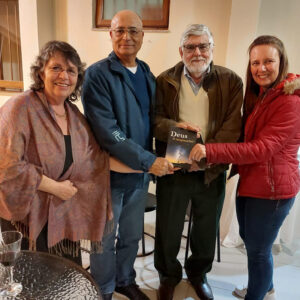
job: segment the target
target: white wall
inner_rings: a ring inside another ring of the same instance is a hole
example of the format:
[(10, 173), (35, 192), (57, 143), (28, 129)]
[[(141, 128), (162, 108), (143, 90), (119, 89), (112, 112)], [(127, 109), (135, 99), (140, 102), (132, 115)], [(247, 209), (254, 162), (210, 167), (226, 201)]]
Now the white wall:
[(233, 69), (244, 79), (248, 60), (247, 49), (251, 43), (257, 36), (264, 35), (274, 35), (282, 40), (286, 48), (289, 60), (289, 71), (295, 73), (300, 73), (300, 61), (299, 57), (300, 41), (300, 31), (299, 20), (300, 0), (254, 0), (250, 1), (246, 0), (232, 0), (232, 5), (226, 62), (226, 66)]
[[(204, 23), (210, 27), (215, 37), (216, 48), (215, 51), (215, 61), (220, 64), (225, 64), (226, 56), (228, 30), (230, 20), (231, 0), (188, 0), (184, 1), (180, 0), (171, 0), (169, 30), (164, 32), (153, 32), (145, 31), (144, 43), (138, 57), (146, 61), (151, 67), (154, 74), (157, 75), (166, 69), (172, 66), (180, 60), (178, 49), (181, 34), (187, 25), (193, 23)], [(93, 29), (93, 0), (67, 0), (67, 6), (63, 0), (60, 8), (57, 2), (57, 10), (63, 12), (67, 8), (67, 13), (60, 13), (65, 17), (67, 15), (68, 40), (78, 51), (84, 61), (89, 65), (94, 62), (105, 57), (110, 53), (112, 49), (108, 30), (102, 31)]]
[(19, 5), (20, 27), (21, 47), (22, 55), (23, 73), (24, 89), (28, 88), (31, 82), (30, 75), (30, 67), (35, 58), (38, 53), (39, 49), (38, 34), (37, 9), (36, 0), (19, 0)]
[[(263, 34), (273, 34), (282, 39), (286, 46), (290, 63), (290, 71), (300, 73), (300, 65), (299, 53), (300, 45), (300, 29), (299, 22), (300, 0), (294, 0), (197, 0), (172, 0), (170, 7), (170, 23), (169, 30), (164, 32), (152, 32), (146, 31), (143, 46), (138, 56), (149, 64), (154, 74), (157, 75), (179, 61), (178, 47), (181, 34), (187, 25), (193, 23), (204, 23), (210, 27), (214, 35), (216, 45), (214, 55), (215, 63), (227, 66), (235, 71), (244, 79), (247, 62), (247, 48), (256, 36)], [(40, 46), (48, 39), (56, 38), (71, 43), (78, 51), (83, 61), (89, 65), (98, 60), (106, 57), (111, 51), (111, 44), (108, 31), (94, 30), (93, 25), (93, 0), (19, 0), (22, 51), (24, 82), (25, 90), (29, 87), (31, 81), (29, 75), (30, 66), (38, 52)], [(7, 93), (0, 92), (0, 106), (8, 97)], [(44, 17), (48, 10), (50, 16)]]
[(259, 16), (260, 4), (261, 0), (254, 0), (250, 1), (246, 0), (232, 0), (232, 5), (230, 22), (227, 51), (226, 62), (225, 66), (233, 70), (240, 76), (244, 79), (246, 71), (248, 60), (247, 49), (250, 44), (256, 36), (257, 32), (257, 25), (259, 21)]
[(38, 32), (38, 36), (39, 48), (40, 48), (47, 42), (56, 38), (55, 33), (55, 20), (54, 3), (56, 2), (51, 1), (47, 1), (43, 0), (45, 1), (37, 1), (37, 12)]
[[(54, 20), (55, 27), (54, 29), (55, 33), (55, 37), (57, 40), (68, 41), (68, 32), (69, 28), (67, 22), (67, 10), (68, 0), (53, 0), (54, 6)], [(83, 18), (86, 18), (85, 14), (84, 16), (83, 14)], [(48, 1), (52, 1), (52, 0), (48, 0)]]
[(281, 39), (285, 45), (287, 52), (289, 60), (289, 71), (293, 73), (300, 73), (300, 60), (299, 56), (300, 50), (300, 27), (299, 23), (300, 9), (300, 0), (262, 0), (257, 31), (257, 35), (274, 35)]

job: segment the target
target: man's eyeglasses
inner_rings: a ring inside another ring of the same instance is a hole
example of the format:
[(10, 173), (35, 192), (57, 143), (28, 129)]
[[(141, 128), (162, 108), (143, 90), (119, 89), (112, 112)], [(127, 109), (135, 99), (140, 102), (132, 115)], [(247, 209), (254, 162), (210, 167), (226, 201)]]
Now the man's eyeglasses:
[(211, 45), (211, 43), (200, 43), (202, 44), (194, 45), (196, 44), (191, 44), (183, 45), (183, 46), (187, 53), (194, 53), (197, 47), (201, 53), (205, 53), (206, 52), (210, 49)]
[(117, 37), (120, 37), (124, 35), (126, 31), (130, 36), (134, 37), (137, 36), (141, 31), (142, 33), (142, 30), (135, 28), (130, 28), (126, 29), (122, 28), (118, 28), (116, 29), (111, 29), (111, 31), (113, 31)]

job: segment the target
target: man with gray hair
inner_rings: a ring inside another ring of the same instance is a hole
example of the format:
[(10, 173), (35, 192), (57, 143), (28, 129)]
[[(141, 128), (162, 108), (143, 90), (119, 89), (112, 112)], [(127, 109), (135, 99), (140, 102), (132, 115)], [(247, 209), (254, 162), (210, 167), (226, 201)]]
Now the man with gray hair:
[[(156, 151), (159, 156), (165, 156), (168, 133), (171, 127), (175, 126), (201, 132), (201, 137), (205, 143), (228, 142), (236, 142), (240, 135), (241, 127), (241, 108), (243, 97), (242, 81), (232, 70), (212, 64), (214, 45), (213, 36), (206, 25), (194, 24), (188, 27), (182, 36), (179, 51), (182, 61), (161, 74), (157, 79), (156, 104), (156, 113), (154, 133), (156, 140)], [(177, 257), (180, 248), (180, 244), (187, 207), (190, 200), (193, 213), (193, 224), (191, 232), (191, 249), (192, 255), (188, 258), (184, 267), (188, 278), (201, 300), (213, 299), (213, 293), (207, 281), (206, 274), (211, 270), (214, 257), (216, 237), (225, 194), (226, 171), (227, 165), (216, 165), (208, 166), (202, 160), (199, 164), (193, 161), (189, 172), (177, 171), (173, 174), (158, 178), (157, 183), (157, 207), (155, 253), (154, 264), (160, 275), (160, 285), (158, 291), (158, 299), (163, 300), (172, 299), (175, 287), (182, 278), (182, 267)], [(197, 143), (191, 151), (197, 151)]]

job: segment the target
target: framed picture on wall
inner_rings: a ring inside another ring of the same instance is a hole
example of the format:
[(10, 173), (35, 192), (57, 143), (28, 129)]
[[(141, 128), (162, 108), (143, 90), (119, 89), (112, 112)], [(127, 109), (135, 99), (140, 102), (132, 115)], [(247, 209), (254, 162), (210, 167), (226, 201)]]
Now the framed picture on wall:
[(96, 28), (109, 28), (111, 21), (112, 17), (120, 10), (129, 9), (136, 12), (142, 19), (143, 23), (143, 27), (147, 29), (158, 29), (164, 30), (168, 29), (169, 23), (169, 16), (170, 0), (96, 0), (96, 7), (95, 24)]

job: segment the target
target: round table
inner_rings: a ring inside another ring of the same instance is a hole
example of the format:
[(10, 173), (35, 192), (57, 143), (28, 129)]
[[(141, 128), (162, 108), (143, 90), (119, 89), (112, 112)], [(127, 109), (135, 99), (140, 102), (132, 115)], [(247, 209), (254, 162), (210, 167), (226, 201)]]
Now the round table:
[[(89, 273), (75, 263), (65, 258), (43, 252), (31, 251), (21, 251), (21, 255), (18, 259), (14, 268), (14, 278), (16, 282), (21, 282), (23, 286), (22, 292), (14, 299), (38, 300), (61, 299), (59, 300), (82, 299), (102, 299), (97, 285)], [(0, 277), (3, 277), (4, 268), (0, 263)]]

